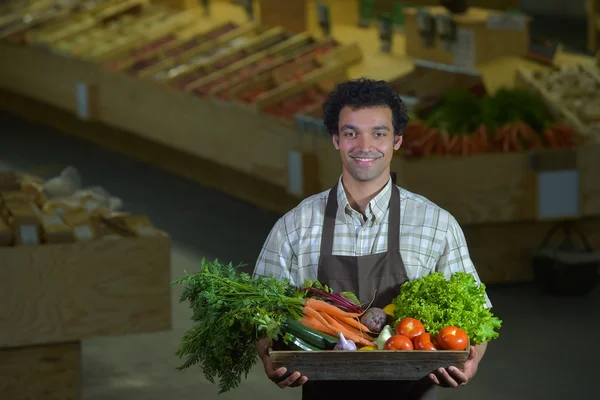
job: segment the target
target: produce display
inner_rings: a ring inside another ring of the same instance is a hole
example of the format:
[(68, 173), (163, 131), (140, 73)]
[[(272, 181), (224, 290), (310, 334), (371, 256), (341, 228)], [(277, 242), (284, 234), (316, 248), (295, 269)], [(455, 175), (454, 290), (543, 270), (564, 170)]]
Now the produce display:
[(407, 283), (400, 288), (398, 297), (383, 309), (362, 305), (352, 292), (334, 293), (332, 289), (318, 282), (306, 281), (303, 288), (295, 288), (288, 280), (271, 277), (252, 277), (230, 264), (203, 260), (199, 271), (172, 283), (184, 286), (180, 302), (188, 302), (193, 314), (194, 326), (184, 333), (177, 355), (186, 361), (178, 368), (183, 369), (198, 365), (212, 384), (218, 379), (221, 393), (236, 388), (256, 362), (255, 342), (262, 338), (270, 338), (274, 350), (302, 353), (323, 352), (356, 351), (355, 362), (360, 363), (360, 355), (366, 351), (375, 352), (397, 351), (401, 352), (424, 351), (446, 352), (465, 351), (469, 345), (481, 344), (497, 338), (501, 321), (485, 308), (484, 285), (477, 285), (472, 275), (457, 272), (448, 282), (440, 272)]
[(137, 74), (162, 62), (171, 58), (178, 57), (193, 51), (193, 49), (218, 38), (236, 29), (238, 26), (232, 23), (229, 23), (202, 34), (199, 34), (188, 39), (187, 38), (178, 43), (171, 45), (174, 41), (168, 41), (162, 45), (157, 46), (152, 53), (144, 57), (138, 58), (130, 65), (125, 70), (126, 73)]
[(100, 188), (78, 188), (78, 178), (73, 168), (67, 168), (61, 175), (46, 181), (33, 177), (10, 172), (0, 172), (0, 246), (11, 246), (65, 243), (96, 239), (115, 239), (134, 236), (156, 236), (164, 234), (153, 226), (147, 217), (116, 211), (119, 201)]
[(585, 126), (593, 132), (600, 133), (600, 73), (595, 74), (587, 68), (580, 66), (574, 67), (563, 67), (557, 70), (545, 71), (536, 71), (531, 75), (535, 82), (539, 84), (547, 94), (558, 106), (563, 107), (574, 115)]
[(273, 115), (289, 121), (293, 120), (294, 116), (306, 109), (314, 107), (315, 105), (322, 104), (328, 95), (328, 91), (323, 90), (319, 87), (315, 86), (295, 96), (293, 96), (280, 102), (267, 107), (262, 111), (268, 114)]
[(288, 70), (297, 64), (301, 64), (307, 61), (320, 58), (330, 53), (334, 49), (340, 45), (331, 39), (325, 42), (319, 43), (301, 48), (297, 53), (289, 56), (285, 54), (282, 58), (271, 56), (247, 66), (237, 71), (222, 77), (218, 82), (208, 84), (208, 89), (198, 89), (200, 94), (210, 91), (212, 95), (223, 100), (229, 100), (231, 91), (251, 77), (256, 77), (265, 72), (279, 69)]
[(524, 90), (501, 89), (493, 95), (477, 96), (465, 90), (453, 90), (446, 92), (439, 103), (425, 115), (417, 115), (416, 120), (409, 122), (406, 128), (403, 141), (404, 155), (411, 157), (438, 156), (463, 156), (494, 152), (517, 152), (547, 148), (573, 148), (579, 145), (583, 139), (580, 133), (566, 124), (556, 121), (551, 111), (539, 96)]

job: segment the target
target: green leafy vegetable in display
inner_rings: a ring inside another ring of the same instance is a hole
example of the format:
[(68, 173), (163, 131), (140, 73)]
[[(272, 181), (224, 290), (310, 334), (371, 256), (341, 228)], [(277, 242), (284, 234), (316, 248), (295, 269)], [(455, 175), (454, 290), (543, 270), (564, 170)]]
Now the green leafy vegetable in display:
[(442, 328), (452, 325), (459, 327), (465, 331), (473, 344), (480, 344), (488, 342), (499, 337), (498, 331), (502, 323), (489, 309), (485, 308), (485, 284), (478, 285), (473, 276), (463, 272), (459, 272), (452, 275), (448, 281), (442, 273), (435, 273), (413, 281), (406, 282), (401, 288), (400, 294), (395, 300), (394, 320), (399, 321), (404, 318), (411, 317), (420, 320), (430, 334), (437, 335)]
[(197, 365), (201, 368), (206, 379), (213, 384), (218, 377), (220, 393), (226, 392), (240, 385), (242, 376), (246, 377), (257, 360), (255, 341), (266, 336), (274, 340), (280, 336), (280, 326), (286, 318), (301, 319), (304, 299), (294, 296), (295, 290), (287, 280), (261, 277), (254, 278), (245, 273), (241, 273), (231, 264), (221, 264), (218, 260), (210, 261), (202, 260), (199, 273), (190, 274), (186, 273), (186, 277), (172, 283), (185, 286), (180, 301), (189, 303), (193, 313), (194, 326), (185, 332), (177, 354), (181, 358), (185, 358), (185, 362), (177, 369), (181, 370)]

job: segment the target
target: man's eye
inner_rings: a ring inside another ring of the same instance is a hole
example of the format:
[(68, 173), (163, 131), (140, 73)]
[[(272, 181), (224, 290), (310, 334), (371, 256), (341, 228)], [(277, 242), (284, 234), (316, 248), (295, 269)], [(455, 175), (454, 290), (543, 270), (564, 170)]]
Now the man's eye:
[(354, 136), (357, 135), (353, 132), (345, 132), (344, 135), (348, 137)]
[(377, 132), (376, 131), (375, 136), (382, 137), (386, 135), (384, 132)]

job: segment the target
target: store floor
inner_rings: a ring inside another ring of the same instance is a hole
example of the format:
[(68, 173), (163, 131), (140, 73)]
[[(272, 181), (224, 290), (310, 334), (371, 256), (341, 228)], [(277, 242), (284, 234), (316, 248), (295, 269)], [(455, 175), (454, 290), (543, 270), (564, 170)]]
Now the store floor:
[[(126, 209), (147, 215), (161, 228), (173, 236), (172, 278), (180, 277), (184, 269), (194, 270), (202, 257), (217, 257), (223, 261), (246, 262), (250, 269), (263, 241), (277, 217), (190, 182), (37, 126), (0, 114), (0, 168), (15, 168), (52, 176), (68, 165), (77, 166), (86, 185), (101, 185), (114, 195), (122, 198)], [(441, 390), (440, 399), (535, 399), (556, 400), (598, 397), (597, 377), (600, 341), (595, 337), (600, 330), (600, 290), (584, 299), (559, 299), (543, 297), (529, 286), (489, 287), (495, 311), (504, 321), (501, 338), (491, 344), (477, 376), (469, 385), (458, 390)], [(216, 387), (205, 380), (197, 367), (180, 373), (175, 368), (180, 364), (174, 353), (185, 329), (190, 327), (190, 313), (186, 305), (178, 305), (179, 289), (173, 288), (173, 330), (169, 332), (87, 340), (83, 344), (84, 400), (95, 400), (258, 399), (266, 395), (281, 399), (300, 399), (300, 390), (280, 390), (268, 381), (258, 364), (238, 390), (218, 396)]]

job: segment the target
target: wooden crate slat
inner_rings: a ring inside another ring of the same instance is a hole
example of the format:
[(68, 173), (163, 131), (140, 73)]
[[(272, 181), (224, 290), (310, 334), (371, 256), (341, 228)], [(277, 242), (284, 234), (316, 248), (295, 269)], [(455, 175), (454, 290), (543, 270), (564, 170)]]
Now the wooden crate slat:
[(268, 57), (274, 58), (283, 53), (284, 54), (293, 50), (299, 48), (308, 43), (311, 38), (308, 33), (304, 33), (295, 35), (283, 41), (256, 53), (252, 54), (245, 58), (226, 67), (226, 68), (215, 71), (187, 85), (185, 91), (193, 91), (213, 81), (252, 65)]
[(203, 54), (212, 52), (221, 47), (227, 47), (231, 41), (244, 37), (253, 37), (259, 34), (257, 25), (253, 23), (249, 23), (241, 26), (214, 39), (209, 40), (175, 57), (171, 57), (160, 62), (160, 65), (154, 66), (141, 74), (139, 77), (164, 83), (168, 83), (178, 78), (182, 74), (186, 73), (193, 67), (187, 64), (190, 60)]
[(332, 380), (359, 381), (366, 380), (419, 380), (439, 368), (453, 366), (462, 369), (468, 357), (468, 351), (384, 351), (271, 351), (270, 355), (274, 368), (286, 367), (288, 371), (299, 371), (311, 381)]

